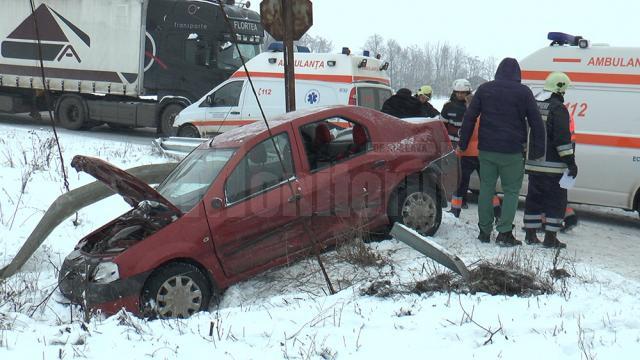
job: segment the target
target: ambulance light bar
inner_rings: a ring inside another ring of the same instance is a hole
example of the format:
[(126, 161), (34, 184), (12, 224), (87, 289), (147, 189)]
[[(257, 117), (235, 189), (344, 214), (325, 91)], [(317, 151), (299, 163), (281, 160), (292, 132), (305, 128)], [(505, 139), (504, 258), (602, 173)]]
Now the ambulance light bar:
[(551, 45), (561, 45), (580, 46), (581, 48), (588, 47), (588, 42), (580, 42), (583, 40), (582, 36), (575, 36), (568, 34), (560, 32), (548, 32), (548, 40), (552, 41)]

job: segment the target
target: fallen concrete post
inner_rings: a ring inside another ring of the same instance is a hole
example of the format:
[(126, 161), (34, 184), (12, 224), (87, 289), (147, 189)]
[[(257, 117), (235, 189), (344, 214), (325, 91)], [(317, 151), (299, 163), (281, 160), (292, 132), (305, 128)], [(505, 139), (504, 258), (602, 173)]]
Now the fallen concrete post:
[(434, 260), (440, 264), (455, 272), (462, 276), (464, 280), (469, 280), (470, 276), (469, 270), (461, 259), (427, 237), (421, 235), (415, 231), (401, 224), (396, 222), (393, 227), (390, 233), (394, 238), (408, 245), (419, 252)]
[[(54, 201), (13, 259), (9, 264), (0, 270), (0, 281), (4, 280), (16, 273), (27, 261), (55, 228), (67, 218), (79, 210), (112, 195), (114, 193), (101, 182), (96, 181), (73, 190), (60, 196)], [(160, 164), (145, 165), (125, 170), (131, 174), (150, 184), (156, 184), (161, 182), (175, 167), (178, 163), (164, 163)]]

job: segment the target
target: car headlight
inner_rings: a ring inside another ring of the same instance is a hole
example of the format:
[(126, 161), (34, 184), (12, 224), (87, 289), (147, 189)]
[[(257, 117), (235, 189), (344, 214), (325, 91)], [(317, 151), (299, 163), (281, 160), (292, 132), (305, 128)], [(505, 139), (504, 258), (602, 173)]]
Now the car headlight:
[(93, 273), (92, 278), (94, 282), (99, 283), (109, 283), (119, 279), (119, 272), (118, 265), (112, 262), (102, 262), (97, 265)]

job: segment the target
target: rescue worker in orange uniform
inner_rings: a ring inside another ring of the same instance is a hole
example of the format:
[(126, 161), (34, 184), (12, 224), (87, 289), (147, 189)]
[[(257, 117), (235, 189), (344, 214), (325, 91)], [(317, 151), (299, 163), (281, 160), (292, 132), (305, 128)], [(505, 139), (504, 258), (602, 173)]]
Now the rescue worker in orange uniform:
[[(466, 208), (466, 196), (468, 192), (470, 179), (471, 174), (475, 171), (480, 174), (478, 157), (479, 153), (478, 146), (478, 130), (480, 125), (480, 119), (478, 119), (468, 146), (464, 151), (458, 150), (457, 154), (460, 160), (461, 174), (458, 187), (451, 200), (451, 208), (450, 212), (457, 218), (458, 218), (463, 208)], [(494, 217), (499, 218), (501, 214), (501, 204), (500, 199), (496, 194), (492, 200), (494, 208)], [(466, 105), (471, 102), (473, 95), (471, 94), (466, 96)]]

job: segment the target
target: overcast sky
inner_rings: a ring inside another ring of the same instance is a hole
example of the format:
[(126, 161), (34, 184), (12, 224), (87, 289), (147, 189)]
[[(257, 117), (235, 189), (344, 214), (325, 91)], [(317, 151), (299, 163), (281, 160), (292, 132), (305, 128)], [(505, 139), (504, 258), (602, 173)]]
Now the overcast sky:
[(594, 42), (620, 46), (640, 46), (640, 1), (626, 0), (579, 0), (534, 0), (530, 1), (510, 0), (442, 0), (438, 1), (424, 0), (313, 0), (314, 26), (309, 30), (310, 35), (325, 37), (333, 42), (336, 52), (343, 46), (348, 46), (353, 50), (359, 50), (369, 36), (377, 32), (386, 39), (393, 38), (405, 46), (414, 44), (421, 45), (427, 42), (445, 41), (463, 47), (469, 54), (483, 57), (494, 56), (499, 59), (508, 56), (520, 59), (541, 47), (548, 45), (547, 32), (559, 31), (582, 36)]

